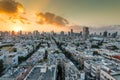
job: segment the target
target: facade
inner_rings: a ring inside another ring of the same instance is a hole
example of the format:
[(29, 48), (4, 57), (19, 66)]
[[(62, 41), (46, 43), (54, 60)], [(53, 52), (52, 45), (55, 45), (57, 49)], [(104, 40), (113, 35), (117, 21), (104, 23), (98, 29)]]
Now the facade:
[(83, 38), (86, 39), (89, 37), (89, 28), (87, 27), (83, 27)]
[(73, 33), (73, 29), (71, 29), (71, 36), (73, 36), (74, 32)]
[(68, 62), (70, 63), (65, 63), (65, 80), (69, 80), (73, 79), (74, 80), (84, 80), (85, 78), (85, 74), (84, 73), (80, 73), (79, 71), (72, 62)]
[(108, 32), (106, 31), (104, 31), (103, 34), (104, 37), (107, 37), (108, 36)]
[(88, 79), (95, 80), (119, 80), (120, 76), (119, 73), (120, 75), (120, 67), (119, 63), (112, 61), (109, 60), (101, 57), (97, 58), (96, 58), (89, 60), (84, 61), (84, 69), (86, 76), (86, 80), (90, 80)]
[(5, 65), (9, 65), (13, 66), (18, 65), (18, 55), (15, 54), (17, 53), (8, 53), (10, 54), (5, 54), (4, 59), (5, 60), (3, 60)]

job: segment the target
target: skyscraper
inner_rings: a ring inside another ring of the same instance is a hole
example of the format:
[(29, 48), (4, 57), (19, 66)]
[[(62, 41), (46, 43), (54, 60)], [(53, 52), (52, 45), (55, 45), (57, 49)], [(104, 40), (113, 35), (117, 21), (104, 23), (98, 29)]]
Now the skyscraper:
[(80, 36), (82, 36), (82, 31), (80, 31)]
[(13, 36), (15, 36), (15, 31), (12, 31), (11, 34)]
[(70, 31), (68, 31), (68, 36), (70, 36)]
[(64, 36), (64, 31), (61, 31), (61, 36)]
[(114, 32), (116, 33), (112, 33), (112, 37), (115, 38), (117, 37), (118, 32)]
[(35, 36), (39, 36), (39, 32), (40, 31), (36, 30), (34, 31), (33, 32), (34, 37)]
[(83, 38), (86, 39), (89, 37), (89, 28), (87, 27), (83, 27)]
[(104, 33), (103, 31), (103, 36), (106, 37), (107, 37), (108, 33), (106, 30)]
[(22, 30), (21, 30), (18, 32), (19, 36), (23, 35), (22, 34)]
[(73, 36), (74, 32), (73, 33), (73, 29), (71, 29), (71, 36)]

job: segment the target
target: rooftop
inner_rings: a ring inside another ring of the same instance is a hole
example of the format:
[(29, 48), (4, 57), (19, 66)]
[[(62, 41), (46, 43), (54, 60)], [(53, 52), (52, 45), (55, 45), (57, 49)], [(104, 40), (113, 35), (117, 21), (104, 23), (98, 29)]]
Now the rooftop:
[(54, 66), (36, 66), (36, 68), (35, 66), (25, 80), (54, 80), (56, 75), (55, 76), (56, 71), (56, 67)]
[(120, 64), (114, 61), (100, 57), (98, 58), (97, 58), (85, 61), (87, 62), (87, 63), (92, 65), (95, 66), (100, 66), (102, 70), (103, 70), (108, 73), (109, 72), (111, 76), (113, 76), (115, 79), (120, 80), (116, 78), (120, 78)]

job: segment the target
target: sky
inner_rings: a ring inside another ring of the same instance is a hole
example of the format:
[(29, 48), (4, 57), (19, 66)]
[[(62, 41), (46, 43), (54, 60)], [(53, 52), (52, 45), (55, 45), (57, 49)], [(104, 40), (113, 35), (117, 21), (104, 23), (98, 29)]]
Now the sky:
[(75, 31), (79, 31), (82, 28), (79, 26), (91, 26), (98, 27), (110, 25), (119, 25), (120, 23), (120, 0), (0, 0), (0, 30), (11, 30), (20, 31), (18, 30), (29, 31), (37, 30), (42, 31), (48, 31), (48, 32), (53, 30), (57, 32), (62, 31), (67, 31), (71, 29), (71, 28), (77, 30)]

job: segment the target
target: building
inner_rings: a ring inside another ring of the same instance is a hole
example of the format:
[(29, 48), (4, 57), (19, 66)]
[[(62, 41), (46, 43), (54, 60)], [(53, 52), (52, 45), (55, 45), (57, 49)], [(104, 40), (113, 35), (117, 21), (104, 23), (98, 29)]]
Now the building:
[(68, 33), (68, 36), (70, 36), (70, 30)]
[(54, 65), (48, 65), (50, 66), (46, 65), (36, 65), (30, 72), (26, 77), (24, 80), (56, 80), (56, 66)]
[(89, 28), (87, 27), (83, 27), (83, 38), (86, 39), (89, 37)]
[(20, 30), (18, 34), (20, 35), (18, 36), (21, 36), (23, 32)]
[(73, 33), (73, 29), (71, 29), (71, 36), (73, 36), (74, 32)]
[(83, 72), (79, 72), (79, 71), (72, 62), (67, 62), (69, 63), (65, 63), (65, 80), (85, 80), (85, 73)]
[(4, 59), (5, 60), (3, 60), (5, 65), (8, 65), (11, 66), (9, 65), (13, 66), (18, 65), (18, 57), (17, 53), (7, 53), (9, 54), (5, 54)]
[(40, 36), (38, 35), (40, 34), (38, 30), (34, 30), (36, 31), (33, 31), (33, 34), (36, 38), (36, 36)]
[(60, 35), (63, 36), (64, 36), (64, 31), (61, 31)]
[(104, 37), (107, 37), (108, 33), (107, 31), (104, 31), (103, 34)]
[(97, 57), (93, 59), (84, 61), (84, 68), (85, 72), (86, 80), (119, 80), (120, 76), (119, 73), (120, 75), (120, 64), (116, 62), (112, 61), (108, 59), (106, 59), (102, 57), (98, 56), (100, 57)]
[(12, 31), (11, 34), (13, 36), (15, 36), (15, 31)]
[(82, 31), (80, 31), (80, 36), (82, 36)]
[(112, 37), (115, 38), (117, 37), (118, 32), (114, 32), (116, 33), (112, 33)]

